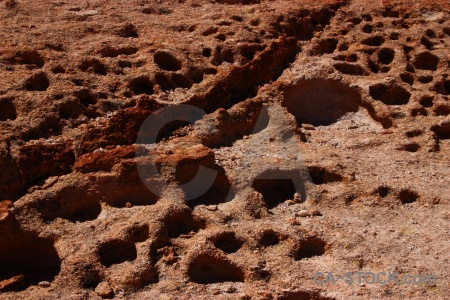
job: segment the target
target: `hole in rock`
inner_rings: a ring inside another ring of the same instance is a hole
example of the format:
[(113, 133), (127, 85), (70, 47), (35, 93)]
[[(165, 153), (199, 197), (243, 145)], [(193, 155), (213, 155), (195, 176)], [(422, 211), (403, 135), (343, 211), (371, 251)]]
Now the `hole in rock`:
[(390, 67), (386, 66), (382, 66), (380, 69), (380, 70), (382, 73), (386, 73), (390, 71)]
[(11, 279), (16, 276), (17, 282), (3, 288), (2, 291), (18, 291), (26, 289), (29, 285), (36, 285), (42, 281), (47, 281), (52, 282), (59, 273), (61, 262), (51, 240), (40, 238), (28, 233), (24, 233), (17, 229), (13, 236), (3, 235), (0, 245), (0, 281)]
[(128, 24), (124, 24), (123, 27), (118, 30), (117, 33), (119, 36), (127, 38), (136, 38), (139, 36), (138, 33), (137, 29), (135, 25), (130, 23), (126, 23)]
[(308, 167), (308, 171), (314, 184), (318, 185), (333, 182), (343, 181), (343, 177), (340, 175), (327, 169), (327, 168), (316, 166), (310, 166), (312, 167)]
[(189, 265), (188, 274), (190, 281), (201, 284), (208, 284), (226, 282), (244, 282), (244, 272), (238, 267), (233, 264), (227, 260), (218, 258), (205, 254), (196, 257)]
[(450, 106), (449, 106), (445, 104), (440, 104), (439, 106), (438, 104), (434, 110), (434, 114), (437, 116), (446, 116), (450, 114)]
[(132, 67), (132, 63), (130, 61), (124, 60), (119, 60), (118, 63), (119, 67), (124, 68), (130, 68)]
[(212, 53), (211, 49), (209, 48), (204, 48), (202, 51), (202, 55), (205, 57), (210, 57)]
[[(172, 81), (176, 86), (177, 87), (184, 88), (188, 89), (192, 87), (192, 81), (188, 78), (185, 76), (181, 74), (174, 73), (171, 77)], [(206, 75), (206, 72), (205, 73)]]
[(437, 69), (437, 65), (439, 62), (439, 58), (433, 54), (429, 52), (422, 52), (416, 56), (413, 62), (413, 65), (418, 69), (436, 71)]
[(168, 71), (177, 71), (181, 69), (182, 65), (180, 61), (170, 53), (163, 51), (159, 51), (155, 53), (154, 58), (154, 62), (162, 69)]
[(278, 179), (275, 174), (265, 173), (270, 176), (263, 176), (266, 177), (271, 177), (274, 179), (259, 179), (257, 178), (253, 181), (252, 188), (263, 195), (266, 205), (269, 209), (273, 208), (289, 199), (294, 199), (294, 194), (296, 193), (296, 189), (292, 179)]
[(164, 140), (168, 140), (176, 131), (184, 127), (191, 125), (189, 122), (180, 120), (176, 120), (167, 123), (162, 127), (158, 133), (156, 140), (156, 144)]
[(1, 98), (0, 101), (0, 121), (13, 120), (15, 120), (17, 116), (15, 107), (12, 102), (13, 99), (11, 98)]
[(97, 74), (102, 75), (106, 75), (107, 73), (107, 69), (105, 65), (97, 59), (93, 58), (92, 59), (88, 59), (83, 61), (79, 66), (79, 69), (84, 72), (88, 72)]
[(116, 57), (120, 55), (130, 55), (135, 54), (138, 50), (138, 48), (130, 46), (126, 46), (117, 48), (114, 48), (110, 46), (107, 46), (98, 51), (102, 57)]
[(193, 219), (190, 209), (187, 208), (182, 210), (173, 212), (167, 215), (164, 219), (164, 226), (166, 230), (169, 237), (172, 238), (177, 238), (181, 235), (190, 233), (191, 231), (196, 232), (200, 229), (204, 227), (202, 223), (197, 221)]
[(95, 289), (102, 280), (102, 278), (99, 271), (95, 269), (95, 267), (91, 265), (86, 265), (88, 266), (84, 266), (81, 273), (82, 273), (81, 278), (81, 286), (86, 289), (91, 289), (91, 290)]
[(433, 106), (433, 102), (434, 98), (433, 96), (423, 96), (419, 101), (420, 104), (424, 107), (431, 107)]
[(389, 193), (390, 192), (390, 188), (387, 186), (379, 186), (375, 191), (375, 193), (379, 195), (379, 196), (383, 198), (386, 197)]
[(353, 17), (349, 19), (348, 22), (350, 22), (354, 24), (355, 25), (357, 25), (361, 23), (362, 21), (362, 19), (357, 17)]
[(393, 40), (398, 40), (400, 35), (398, 32), (392, 32), (390, 36), (390, 39)]
[(411, 110), (411, 116), (415, 117), (418, 116), (427, 116), (428, 114), (426, 110), (424, 110), (426, 109), (422, 107), (420, 108), (415, 108)]
[(305, 123), (317, 126), (325, 125), (330, 125), (336, 122), (343, 116), (348, 113), (358, 111), (361, 100), (359, 93), (346, 85), (340, 82), (332, 80), (314, 79), (301, 81), (287, 91), (283, 104), (296, 119), (298, 124)]
[(433, 48), (433, 43), (427, 38), (423, 36), (422, 35), (421, 41), (420, 39), (422, 45), (425, 46), (428, 50), (432, 50)]
[(316, 256), (320, 256), (324, 254), (325, 254), (325, 250), (326, 244), (322, 239), (318, 238), (309, 238), (300, 242), (300, 244), (298, 248), (295, 253), (294, 258), (295, 260), (299, 260)]
[(389, 65), (394, 59), (395, 55), (395, 51), (389, 48), (381, 48), (378, 54), (379, 61), (383, 64)]
[(362, 31), (365, 33), (372, 33), (373, 28), (372, 25), (368, 24), (367, 24), (363, 26)]
[(401, 150), (409, 152), (416, 152), (422, 147), (419, 144), (415, 143), (407, 143), (409, 144), (402, 145), (402, 146), (397, 149), (400, 150)]
[(110, 205), (114, 207), (121, 208), (126, 207), (128, 203), (132, 206), (145, 206), (154, 205), (159, 199), (159, 197), (151, 192), (142, 182), (135, 183), (127, 182), (115, 183), (111, 182), (109, 185), (108, 190), (104, 192), (104, 196), (103, 200)]
[(388, 105), (404, 105), (408, 103), (410, 99), (411, 95), (406, 89), (398, 85), (394, 84), (389, 85), (380, 83), (369, 87), (370, 93), (373, 99), (378, 100)]
[[(192, 208), (200, 204), (210, 205), (214, 204), (218, 204), (226, 202), (231, 188), (231, 184), (223, 168), (219, 166), (215, 165), (210, 169), (218, 171), (217, 175), (211, 187), (202, 195), (198, 197), (193, 199), (187, 200), (186, 204)], [(192, 180), (197, 172), (196, 173), (192, 173), (193, 175), (190, 180)], [(204, 182), (207, 182), (207, 179), (205, 178)], [(198, 170), (198, 167), (195, 169)]]
[(278, 235), (275, 231), (271, 230), (267, 230), (265, 231), (264, 231), (259, 241), (259, 245), (262, 247), (267, 247), (277, 245), (280, 241)]
[(384, 37), (380, 36), (374, 36), (367, 38), (362, 41), (361, 43), (369, 46), (381, 46), (384, 42), (385, 41)]
[(431, 38), (435, 38), (436, 36), (435, 32), (431, 29), (427, 29), (426, 31), (426, 35)]
[(421, 130), (412, 130), (410, 131), (409, 131), (405, 133), (408, 138), (411, 138), (419, 136), (423, 134), (423, 131)]
[(22, 50), (16, 52), (13, 58), (9, 59), (10, 62), (14, 63), (27, 65), (34, 66), (41, 68), (44, 66), (45, 62), (43, 58), (37, 51), (33, 50)]
[(403, 189), (398, 193), (397, 198), (403, 203), (401, 204), (406, 204), (416, 202), (419, 197), (418, 193), (414, 191), (407, 189)]
[(68, 220), (72, 222), (93, 220), (97, 218), (101, 211), (101, 207), (99, 203), (98, 198), (88, 194), (81, 188), (68, 187), (63, 189), (67, 196), (63, 197), (58, 197), (45, 201), (45, 203), (39, 206), (38, 209), (43, 219), (47, 221), (52, 221), (59, 217)]
[(25, 82), (25, 89), (29, 91), (45, 91), (49, 88), (50, 82), (47, 76), (44, 72), (38, 72), (29, 77)]
[(136, 225), (131, 228), (130, 227), (129, 234), (131, 238), (131, 239), (134, 243), (143, 242), (147, 240), (149, 236), (149, 229), (148, 225), (144, 224), (145, 225)]
[(431, 127), (431, 129), (436, 135), (439, 140), (441, 140), (450, 139), (450, 124), (446, 123), (448, 124), (439, 125), (435, 125)]
[(336, 63), (338, 64), (334, 64), (334, 68), (340, 72), (344, 74), (353, 75), (357, 75), (359, 76), (364, 75), (364, 68), (357, 64), (343, 63)]
[(172, 90), (176, 89), (175, 85), (163, 74), (159, 73), (155, 75), (155, 80), (157, 84), (161, 87), (162, 91), (166, 92)]
[(368, 62), (369, 69), (374, 73), (377, 74), (379, 71), (379, 67), (376, 63), (369, 59)]
[(149, 77), (147, 76), (140, 76), (132, 79), (129, 83), (129, 87), (132, 92), (136, 95), (143, 94), (152, 95), (153, 93), (153, 84)]
[(329, 54), (334, 52), (337, 46), (338, 42), (338, 40), (334, 38), (329, 38), (325, 39), (319, 40), (313, 49), (312, 52), (314, 55), (318, 55)]
[(57, 65), (53, 67), (52, 66), (51, 71), (55, 74), (61, 74), (66, 72), (65, 68), (60, 65)]
[(404, 82), (410, 84), (408, 85), (413, 85), (414, 83), (414, 76), (412, 74), (408, 73), (401, 73), (400, 75), (400, 79)]
[(101, 245), (98, 251), (100, 257), (100, 261), (103, 266), (109, 267), (112, 265), (122, 263), (126, 261), (134, 261), (137, 257), (137, 253), (135, 244), (131, 241), (112, 240)]
[(433, 81), (433, 76), (419, 76), (418, 81), (423, 84), (425, 84), (429, 83)]
[(92, 92), (91, 90), (87, 89), (80, 89), (82, 90), (75, 91), (73, 94), (81, 103), (83, 106), (88, 107), (89, 105), (97, 103), (97, 95)]
[(236, 252), (241, 248), (244, 243), (243, 241), (237, 238), (234, 232), (225, 232), (214, 238), (212, 240), (213, 244), (214, 242), (215, 247), (220, 249), (226, 253), (230, 254)]

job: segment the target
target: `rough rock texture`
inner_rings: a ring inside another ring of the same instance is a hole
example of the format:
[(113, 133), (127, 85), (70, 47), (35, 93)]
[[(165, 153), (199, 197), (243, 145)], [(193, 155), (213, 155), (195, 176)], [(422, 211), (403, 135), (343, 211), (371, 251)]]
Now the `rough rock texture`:
[[(450, 21), (448, 1), (402, 1), (215, 0), (52, 1), (0, 0), (0, 236), (0, 299), (8, 299), (286, 299), (445, 299), (450, 293), (449, 255), (450, 247), (449, 177), (450, 173)], [(434, 285), (358, 284), (314, 284), (313, 275), (317, 271), (339, 275), (349, 272), (394, 272), (415, 275), (434, 274), (438, 279)], [(162, 108), (192, 105), (205, 113), (188, 122), (181, 120), (169, 123), (157, 133), (139, 130), (149, 115), (164, 116)], [(203, 171), (207, 171), (195, 187), (205, 186), (205, 193), (194, 195), (188, 183)]]

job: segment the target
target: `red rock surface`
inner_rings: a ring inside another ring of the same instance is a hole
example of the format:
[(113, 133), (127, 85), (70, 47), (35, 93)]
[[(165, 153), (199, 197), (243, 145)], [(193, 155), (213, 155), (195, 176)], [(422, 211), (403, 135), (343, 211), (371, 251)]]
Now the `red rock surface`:
[[(0, 0), (0, 234), (0, 299), (379, 299), (446, 299), (450, 291), (449, 257), (450, 221), (448, 188), (450, 181), (450, 22), (448, 1), (292, 1), (212, 0), (54, 1)], [(340, 274), (362, 271), (437, 276), (436, 284), (409, 285), (389, 284), (316, 284), (312, 278), (316, 272)], [(140, 130), (147, 118), (166, 119), (164, 108), (186, 108), (188, 104), (204, 112), (192, 123), (180, 120), (164, 125), (159, 132)], [(208, 170), (195, 187), (206, 191), (190, 198), (192, 180), (203, 171)]]

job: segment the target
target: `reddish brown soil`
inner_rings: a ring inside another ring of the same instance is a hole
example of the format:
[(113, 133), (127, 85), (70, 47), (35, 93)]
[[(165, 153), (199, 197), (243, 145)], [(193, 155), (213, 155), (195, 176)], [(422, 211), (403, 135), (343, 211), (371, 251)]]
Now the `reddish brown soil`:
[[(0, 299), (385, 299), (448, 299), (450, 292), (450, 213), (449, 207), (450, 161), (450, 22), (448, 1), (356, 1), (212, 0), (54, 1), (0, 0), (0, 234)], [(317, 272), (342, 274), (357, 271), (437, 276), (436, 284), (409, 285), (387, 284), (316, 284), (312, 276)], [(194, 124), (178, 121), (163, 127), (151, 145), (144, 146), (137, 134), (146, 119), (165, 108), (185, 104), (201, 109), (206, 113)], [(206, 176), (200, 185), (212, 185), (203, 195), (190, 200), (187, 185), (203, 167), (215, 173), (213, 180)], [(277, 171), (301, 179), (307, 192), (298, 196), (296, 180), (259, 178)], [(151, 165), (156, 165), (162, 176), (146, 173)]]

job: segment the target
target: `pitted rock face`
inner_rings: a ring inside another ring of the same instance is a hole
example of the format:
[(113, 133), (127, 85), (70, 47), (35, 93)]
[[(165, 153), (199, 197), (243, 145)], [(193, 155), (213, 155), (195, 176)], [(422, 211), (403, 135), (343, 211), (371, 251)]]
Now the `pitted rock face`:
[[(450, 17), (448, 1), (361, 1), (252, 0), (74, 1), (0, 1), (0, 203), (0, 299), (40, 298), (201, 299), (347, 299), (355, 294), (362, 299), (390, 297), (444, 299), (448, 293), (449, 212), (450, 156)], [(317, 284), (313, 279), (317, 271), (338, 276), (350, 272), (388, 272), (394, 270), (401, 275), (435, 275), (436, 284), (408, 285), (363, 284)], [(162, 115), (161, 108), (195, 107), (197, 114), (184, 116)], [(147, 133), (142, 126), (149, 116), (166, 122), (159, 132)]]

